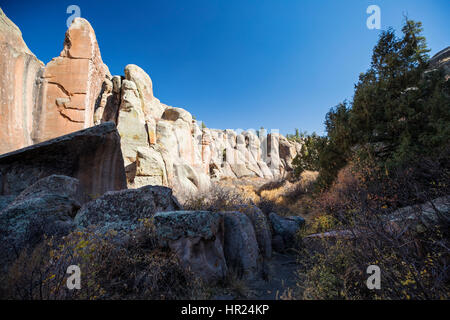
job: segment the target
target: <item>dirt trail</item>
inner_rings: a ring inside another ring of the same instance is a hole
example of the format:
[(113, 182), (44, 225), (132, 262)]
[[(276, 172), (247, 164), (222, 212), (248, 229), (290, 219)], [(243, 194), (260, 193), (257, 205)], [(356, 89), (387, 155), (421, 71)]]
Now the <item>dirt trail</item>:
[(269, 264), (270, 273), (267, 281), (261, 280), (249, 282), (248, 286), (250, 290), (250, 295), (246, 298), (250, 299), (267, 300), (273, 300), (280, 299), (280, 296), (289, 288), (294, 289), (296, 286), (296, 279), (297, 281), (296, 271), (298, 270), (297, 257), (296, 253), (287, 253), (283, 254), (274, 252), (273, 256)]

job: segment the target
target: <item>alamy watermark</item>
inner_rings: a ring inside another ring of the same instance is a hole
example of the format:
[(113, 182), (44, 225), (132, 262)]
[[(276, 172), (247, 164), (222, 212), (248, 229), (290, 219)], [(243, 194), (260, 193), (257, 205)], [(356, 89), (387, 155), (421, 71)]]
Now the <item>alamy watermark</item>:
[(367, 18), (366, 23), (366, 25), (369, 30), (377, 29), (381, 29), (381, 10), (379, 6), (375, 5), (369, 5), (371, 6), (367, 7), (366, 13), (371, 15)]
[(379, 266), (375, 265), (369, 265), (366, 271), (370, 275), (367, 280), (366, 283), (368, 289), (372, 290), (377, 289), (377, 290), (381, 289), (381, 271)]
[(75, 289), (80, 290), (81, 288), (81, 271), (78, 265), (70, 265), (67, 269), (66, 273), (71, 275), (67, 278), (66, 284), (68, 289), (71, 290)]
[(75, 18), (80, 17), (81, 17), (81, 10), (79, 6), (77, 5), (71, 5), (67, 7), (66, 12), (68, 14), (72, 14), (67, 18), (66, 22), (67, 28), (69, 28)]

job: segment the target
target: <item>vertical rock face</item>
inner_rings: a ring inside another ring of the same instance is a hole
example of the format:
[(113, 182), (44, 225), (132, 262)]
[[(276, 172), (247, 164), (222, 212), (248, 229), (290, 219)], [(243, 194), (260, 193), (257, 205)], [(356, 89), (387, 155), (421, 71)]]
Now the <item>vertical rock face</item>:
[(43, 63), (36, 58), (26, 45), (22, 38), (22, 35), (19, 29), (0, 9), (0, 154), (15, 150), (32, 144), (31, 135), (34, 126), (33, 111), (36, 104), (39, 100), (39, 86), (36, 80), (42, 71)]
[(48, 63), (43, 74), (43, 97), (42, 106), (37, 127), (33, 135), (34, 142), (39, 142), (92, 126), (94, 119), (94, 105), (100, 93), (107, 70), (102, 61), (94, 31), (87, 20), (76, 17), (66, 33), (63, 50), (59, 56)]
[(122, 155), (120, 147), (120, 138), (113, 123), (108, 122), (101, 125), (86, 129), (18, 150), (0, 156), (0, 195), (17, 195), (40, 179), (54, 174), (70, 176), (79, 180), (87, 195), (94, 197), (102, 195), (105, 191), (126, 189), (126, 182)]

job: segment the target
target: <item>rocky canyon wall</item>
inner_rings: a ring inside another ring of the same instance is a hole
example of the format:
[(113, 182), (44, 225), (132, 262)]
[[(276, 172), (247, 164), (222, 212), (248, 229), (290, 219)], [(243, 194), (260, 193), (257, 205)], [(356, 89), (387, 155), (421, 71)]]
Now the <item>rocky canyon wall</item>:
[(19, 29), (0, 10), (0, 36), (1, 46), (0, 83), (1, 87), (0, 106), (0, 154), (8, 152), (109, 121), (115, 124), (119, 133), (128, 187), (135, 188), (147, 185), (162, 185), (172, 187), (177, 191), (189, 193), (208, 189), (212, 179), (229, 178), (257, 177), (270, 179), (284, 174), (292, 169), (291, 162), (302, 146), (289, 140), (279, 134), (262, 132), (209, 129), (199, 124), (187, 110), (162, 104), (154, 95), (152, 80), (148, 74), (138, 66), (130, 64), (125, 67), (123, 75), (111, 76), (102, 59), (94, 31), (88, 21), (76, 17), (66, 33), (62, 52), (45, 66), (30, 51), (23, 40)]

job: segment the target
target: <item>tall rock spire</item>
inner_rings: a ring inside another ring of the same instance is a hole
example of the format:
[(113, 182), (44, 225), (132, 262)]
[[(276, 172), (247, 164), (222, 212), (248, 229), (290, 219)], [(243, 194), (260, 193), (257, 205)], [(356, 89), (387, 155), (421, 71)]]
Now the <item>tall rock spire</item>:
[(88, 21), (82, 18), (75, 18), (66, 33), (63, 49), (59, 57), (54, 58), (46, 65), (43, 77), (43, 85), (44, 99), (42, 105), (42, 111), (39, 115), (39, 123), (33, 134), (33, 142), (39, 142), (92, 126), (94, 117), (94, 105), (101, 91), (103, 81), (107, 72), (107, 68), (103, 63), (94, 31)]
[(0, 154), (11, 151), (86, 128), (93, 125), (95, 103), (101, 91), (102, 84), (108, 71), (102, 60), (94, 31), (87, 20), (80, 18), (75, 18), (65, 35), (64, 46), (59, 56), (51, 60), (46, 66), (34, 56), (25, 43), (19, 28), (0, 10), (0, 150)]

